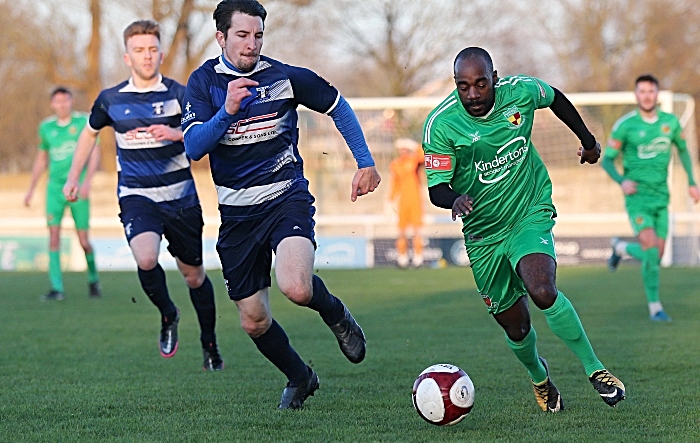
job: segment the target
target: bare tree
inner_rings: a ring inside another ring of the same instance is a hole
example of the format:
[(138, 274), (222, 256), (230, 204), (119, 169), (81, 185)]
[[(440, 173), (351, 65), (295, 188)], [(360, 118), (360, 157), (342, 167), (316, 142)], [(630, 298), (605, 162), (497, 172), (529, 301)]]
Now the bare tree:
[(696, 101), (700, 100), (700, 53), (697, 49), (700, 45), (700, 10), (696, 0), (554, 0), (551, 4), (557, 9), (554, 15), (562, 18), (557, 29), (551, 28), (552, 36), (549, 40), (558, 54), (568, 89), (575, 91), (605, 91), (630, 90), (634, 88), (634, 79), (640, 75), (650, 73), (659, 78), (662, 88), (688, 93), (694, 96)]
[(10, 111), (0, 114), (0, 155), (3, 160), (0, 164), (0, 169), (5, 171), (29, 168), (37, 145), (36, 129), (41, 119), (49, 114), (48, 99), (51, 88), (60, 84), (75, 89), (78, 103), (85, 103), (84, 90), (87, 81), (84, 66), (80, 64), (81, 57), (77, 57), (78, 48), (75, 43), (76, 26), (70, 26), (68, 19), (62, 27), (54, 26), (54, 21), (63, 23), (65, 16), (59, 8), (48, 8), (39, 13), (29, 5), (22, 6), (8, 0), (0, 0), (0, 39), (3, 43), (0, 47), (0, 102), (5, 103)]

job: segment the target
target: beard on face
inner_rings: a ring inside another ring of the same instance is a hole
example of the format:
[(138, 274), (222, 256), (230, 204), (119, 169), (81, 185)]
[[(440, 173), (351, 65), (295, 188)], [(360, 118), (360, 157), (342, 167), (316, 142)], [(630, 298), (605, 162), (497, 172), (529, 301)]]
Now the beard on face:
[(236, 68), (237, 69), (242, 72), (249, 72), (253, 70), (257, 64), (259, 58), (259, 54), (246, 54), (243, 56), (250, 57), (254, 57), (254, 60), (250, 61), (241, 57), (239, 58), (233, 63)]

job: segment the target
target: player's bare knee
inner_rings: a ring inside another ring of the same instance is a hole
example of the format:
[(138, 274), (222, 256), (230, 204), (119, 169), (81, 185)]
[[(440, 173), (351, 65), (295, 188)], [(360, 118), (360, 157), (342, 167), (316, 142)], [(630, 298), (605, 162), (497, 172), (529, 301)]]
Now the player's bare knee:
[(199, 274), (189, 274), (191, 275), (186, 275), (184, 276), (187, 286), (191, 288), (197, 288), (201, 287), (204, 282), (204, 277)]
[(269, 330), (271, 323), (271, 319), (265, 318), (258, 320), (248, 318), (244, 319), (242, 317), (241, 322), (241, 326), (244, 331), (249, 337), (253, 338), (257, 338), (259, 337)]
[(145, 256), (141, 257), (137, 257), (136, 260), (138, 268), (145, 271), (149, 271), (153, 269), (158, 265), (158, 261), (157, 256)]
[(554, 303), (558, 294), (558, 292), (555, 286), (547, 284), (548, 285), (537, 285), (533, 287), (528, 289), (528, 291), (533, 302), (538, 308), (542, 310), (551, 307)]
[(529, 323), (522, 323), (518, 325), (513, 325), (506, 328), (505, 329), (506, 334), (511, 341), (518, 342), (524, 340), (530, 330), (531, 327)]
[(205, 280), (206, 274), (203, 268), (197, 268), (190, 271), (182, 273), (188, 287), (193, 288), (197, 288), (201, 287)]
[(312, 295), (312, 288), (310, 284), (305, 284), (298, 282), (297, 283), (280, 285), (279, 289), (287, 298), (293, 302), (298, 305), (306, 305), (310, 302)]

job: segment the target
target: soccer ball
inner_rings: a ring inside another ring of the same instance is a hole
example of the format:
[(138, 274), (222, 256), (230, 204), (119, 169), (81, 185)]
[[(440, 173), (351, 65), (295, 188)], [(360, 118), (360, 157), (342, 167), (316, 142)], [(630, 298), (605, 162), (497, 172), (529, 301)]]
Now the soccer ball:
[(440, 426), (456, 424), (464, 418), (472, 409), (475, 393), (473, 383), (465, 371), (456, 366), (448, 364), (438, 364), (429, 367), (422, 372), (414, 383), (412, 394), (413, 405), (420, 416), (429, 423)]

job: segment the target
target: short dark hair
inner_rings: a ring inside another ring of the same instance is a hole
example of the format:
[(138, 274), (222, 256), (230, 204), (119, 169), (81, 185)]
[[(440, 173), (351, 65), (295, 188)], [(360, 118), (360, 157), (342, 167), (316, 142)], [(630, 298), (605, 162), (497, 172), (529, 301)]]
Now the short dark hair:
[(126, 46), (128, 39), (136, 35), (155, 35), (160, 42), (160, 28), (158, 23), (152, 20), (140, 20), (132, 23), (126, 27), (123, 33), (123, 37), (125, 46)]
[(493, 73), (494, 72), (492, 59), (490, 55), (485, 49), (478, 47), (467, 47), (458, 53), (454, 61), (453, 70), (456, 66), (457, 62), (462, 60), (475, 59), (479, 59), (483, 60), (486, 64), (486, 68), (488, 73)]
[(217, 6), (213, 14), (217, 30), (223, 33), (225, 38), (229, 29), (231, 26), (232, 15), (237, 12), (255, 17), (260, 17), (263, 22), (263, 26), (267, 15), (265, 8), (256, 0), (222, 0)]
[(654, 84), (657, 88), (659, 87), (659, 83), (657, 78), (650, 74), (646, 74), (638, 77), (635, 82), (635, 87), (641, 82), (649, 82)]
[(50, 98), (53, 99), (53, 97), (59, 94), (64, 94), (68, 95), (72, 97), (72, 92), (67, 88), (63, 86), (59, 86), (55, 88), (54, 88), (51, 93)]

